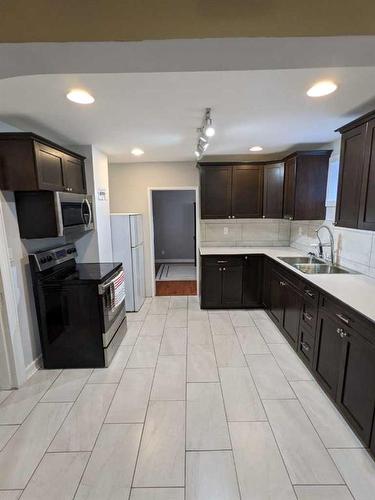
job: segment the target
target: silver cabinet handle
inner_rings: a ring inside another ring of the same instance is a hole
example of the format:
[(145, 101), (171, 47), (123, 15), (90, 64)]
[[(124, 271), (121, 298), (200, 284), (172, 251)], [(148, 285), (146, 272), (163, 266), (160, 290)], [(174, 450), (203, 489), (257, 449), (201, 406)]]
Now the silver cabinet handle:
[(309, 321), (311, 321), (313, 318), (310, 314), (305, 312), (304, 314), (303, 312), (303, 317)]
[(222, 270), (222, 268), (219, 268), (220, 273)]
[(306, 351), (309, 351), (310, 349), (309, 343), (308, 345), (307, 343), (302, 341), (301, 344), (302, 348)]
[(223, 268), (223, 271), (226, 271), (226, 268)]
[(349, 325), (350, 321), (350, 319), (339, 313), (337, 313), (336, 316), (342, 321), (346, 324)]
[(316, 296), (310, 291), (312, 290), (306, 289), (305, 290), (305, 294), (310, 297), (313, 298)]
[(218, 260), (217, 263), (220, 264), (224, 264), (228, 262), (229, 261), (223, 260)]
[(282, 281), (279, 282), (280, 286), (284, 286), (282, 287), (286, 286), (286, 282)]

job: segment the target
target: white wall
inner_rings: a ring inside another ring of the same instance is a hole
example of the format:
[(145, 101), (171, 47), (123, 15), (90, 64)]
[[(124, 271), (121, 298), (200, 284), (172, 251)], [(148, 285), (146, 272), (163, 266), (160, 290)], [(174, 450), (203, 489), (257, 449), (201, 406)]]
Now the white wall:
[(146, 295), (152, 296), (152, 281), (151, 258), (150, 235), (150, 219), (148, 199), (148, 188), (153, 187), (199, 187), (199, 172), (194, 162), (168, 162), (162, 163), (156, 162), (154, 163), (118, 164), (110, 164), (109, 171), (110, 203), (111, 212), (138, 212), (143, 214), (144, 218), (145, 263), (146, 285)]

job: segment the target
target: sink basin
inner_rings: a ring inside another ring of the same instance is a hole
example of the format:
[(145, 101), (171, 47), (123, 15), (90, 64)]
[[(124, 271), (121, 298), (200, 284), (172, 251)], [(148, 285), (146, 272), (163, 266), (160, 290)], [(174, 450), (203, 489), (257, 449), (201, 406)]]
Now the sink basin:
[(306, 274), (358, 274), (354, 271), (350, 271), (342, 268), (338, 266), (327, 263), (316, 257), (312, 256), (303, 256), (299, 257), (279, 257), (279, 259), (295, 268), (300, 271)]
[(351, 272), (347, 270), (334, 265), (322, 263), (317, 263), (313, 264), (296, 264), (292, 266), (306, 274), (350, 274)]
[(281, 260), (288, 264), (293, 266), (299, 264), (324, 264), (324, 262), (320, 259), (316, 257), (312, 256), (301, 256), (299, 257), (277, 257)]

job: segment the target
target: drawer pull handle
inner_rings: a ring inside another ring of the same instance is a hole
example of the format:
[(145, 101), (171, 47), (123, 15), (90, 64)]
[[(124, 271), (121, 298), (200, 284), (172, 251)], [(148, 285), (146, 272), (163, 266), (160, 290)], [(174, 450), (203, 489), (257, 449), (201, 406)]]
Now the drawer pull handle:
[(349, 336), (349, 334), (342, 329), (341, 328), (337, 328), (337, 332), (340, 336), (343, 339)]
[(308, 319), (306, 320), (311, 321), (313, 318), (310, 314), (305, 312), (303, 315), (305, 319)]
[(279, 282), (280, 286), (284, 286), (282, 287), (286, 286), (286, 282), (282, 281)]
[(305, 289), (305, 294), (310, 297), (313, 298), (315, 297), (314, 293), (310, 292), (312, 291), (308, 289)]
[(223, 260), (218, 260), (217, 263), (220, 264), (224, 264), (228, 262), (229, 261)]
[(310, 348), (309, 344), (306, 344), (308, 343), (302, 341), (301, 344), (301, 345), (303, 349), (303, 350), (308, 351), (310, 350)]
[(349, 325), (350, 321), (350, 319), (339, 313), (337, 313), (336, 316), (342, 321), (346, 324)]

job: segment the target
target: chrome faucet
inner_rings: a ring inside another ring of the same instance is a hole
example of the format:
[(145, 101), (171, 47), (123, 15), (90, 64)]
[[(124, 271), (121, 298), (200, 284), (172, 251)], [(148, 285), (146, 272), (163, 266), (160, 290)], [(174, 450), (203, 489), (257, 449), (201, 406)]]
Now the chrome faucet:
[[(321, 225), (315, 232), (319, 241), (318, 247), (319, 249), (319, 256), (320, 258), (324, 258), (323, 248), (325, 247), (329, 247), (330, 249), (331, 259), (331, 263), (334, 264), (334, 238), (331, 229), (326, 225)], [(322, 243), (319, 233), (322, 229), (326, 229), (328, 231), (329, 237), (329, 243)]]

